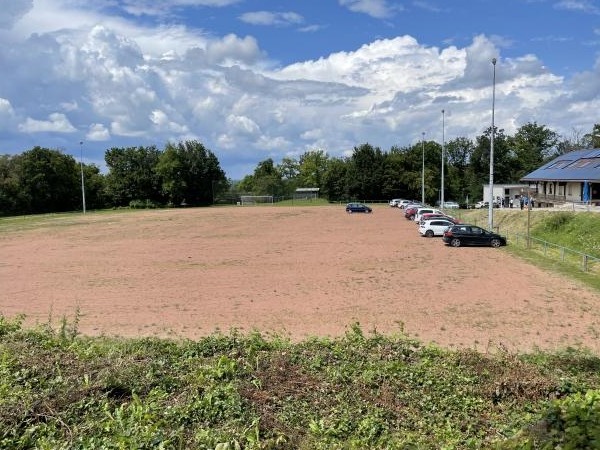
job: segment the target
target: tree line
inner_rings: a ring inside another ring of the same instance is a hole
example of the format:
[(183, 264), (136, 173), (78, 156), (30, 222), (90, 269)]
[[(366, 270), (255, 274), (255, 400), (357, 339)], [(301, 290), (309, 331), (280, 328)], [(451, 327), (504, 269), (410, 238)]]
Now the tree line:
[(162, 151), (153, 146), (143, 147), (111, 148), (105, 152), (105, 160), (108, 170), (108, 174), (102, 174), (96, 165), (79, 163), (71, 156), (58, 151), (37, 146), (18, 155), (0, 155), (0, 215), (30, 214), (81, 210), (83, 206), (82, 176), (85, 194), (85, 202), (88, 209), (95, 209), (123, 207), (149, 207), (212, 204), (216, 195), (228, 189), (229, 183), (216, 156), (197, 141), (186, 141), (175, 144), (168, 143)]
[[(272, 159), (261, 161), (252, 173), (233, 185), (232, 189), (257, 195), (291, 196), (297, 187), (319, 187), (321, 195), (332, 201), (361, 200), (377, 200), (394, 198), (421, 199), (422, 185), (425, 185), (425, 201), (432, 204), (441, 198), (442, 161), (444, 172), (444, 200), (465, 203), (468, 199), (472, 202), (481, 199), (483, 185), (489, 183), (490, 149), (492, 131), (491, 126), (473, 140), (462, 137), (440, 144), (434, 141), (422, 141), (406, 147), (392, 147), (388, 152), (367, 143), (354, 148), (351, 157), (329, 157), (323, 150), (307, 151), (297, 159), (285, 157), (277, 166)], [(595, 124), (590, 134), (576, 135), (571, 139), (560, 139), (558, 134), (545, 126), (530, 122), (520, 127), (513, 136), (507, 135), (502, 129), (494, 128), (494, 184), (518, 183), (522, 177), (559, 155), (581, 148), (600, 148), (600, 124)]]
[[(290, 198), (298, 187), (320, 188), (321, 196), (331, 201), (372, 200), (395, 198), (421, 199), (422, 181), (424, 177), (425, 200), (430, 203), (440, 200), (442, 160), (444, 165), (444, 199), (462, 202), (478, 200), (482, 194), (482, 186), (489, 182), (489, 160), (492, 129), (488, 128), (473, 140), (462, 137), (440, 144), (434, 141), (422, 141), (406, 147), (393, 147), (386, 151), (367, 143), (355, 147), (349, 157), (332, 157), (322, 150), (307, 151), (298, 158), (285, 157), (277, 164), (270, 158), (258, 163), (252, 174), (236, 181), (227, 178), (216, 155), (197, 140), (168, 144), (161, 150), (154, 146), (143, 147), (111, 148), (105, 151), (106, 175), (94, 164), (84, 164), (58, 150), (36, 147), (17, 155), (0, 155), (0, 215), (30, 214), (81, 210), (83, 202), (81, 180), (83, 174), (86, 208), (95, 209), (122, 207), (148, 207), (213, 204), (217, 202), (234, 202), (241, 194), (262, 195)], [(494, 129), (494, 182), (498, 184), (516, 183), (525, 175), (556, 156), (576, 149), (593, 147), (600, 148), (600, 124), (595, 124), (591, 133), (560, 141), (557, 133), (535, 122), (522, 125), (512, 137), (500, 129)]]

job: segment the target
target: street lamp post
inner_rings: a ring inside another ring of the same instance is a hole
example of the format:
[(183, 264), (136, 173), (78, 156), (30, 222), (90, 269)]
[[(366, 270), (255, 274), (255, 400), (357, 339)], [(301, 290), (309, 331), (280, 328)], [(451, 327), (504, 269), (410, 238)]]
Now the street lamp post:
[(86, 212), (85, 188), (84, 180), (83, 161), (83, 141), (80, 141), (80, 164), (81, 180), (82, 200), (83, 210), (83, 214), (87, 213)]
[(494, 195), (493, 187), (494, 181), (494, 148), (495, 126), (494, 120), (495, 118), (495, 90), (496, 68), (496, 57), (491, 60), (493, 67), (493, 81), (492, 104), (492, 121), (491, 128), (490, 151), (489, 181), (489, 191), (490, 189), (489, 198), (488, 223), (488, 229), (493, 232), (493, 217)]
[(424, 206), (425, 204), (425, 161), (424, 146), (424, 142), (425, 132), (422, 132), (422, 173), (421, 182), (422, 186), (421, 193), (421, 202)]
[(530, 186), (529, 184), (527, 191), (528, 204), (527, 221), (527, 249), (531, 248), (530, 227), (530, 221), (532, 205), (531, 198)]
[(445, 197), (444, 194), (444, 173), (445, 151), (445, 111), (446, 110), (442, 109), (442, 147), (441, 170), (441, 189), (440, 208), (444, 208)]

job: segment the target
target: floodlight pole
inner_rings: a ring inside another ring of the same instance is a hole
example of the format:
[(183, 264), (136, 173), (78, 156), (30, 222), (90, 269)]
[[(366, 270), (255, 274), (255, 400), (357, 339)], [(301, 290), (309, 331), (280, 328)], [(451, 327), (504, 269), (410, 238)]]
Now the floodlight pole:
[(494, 195), (493, 187), (494, 183), (494, 148), (495, 126), (494, 120), (495, 118), (495, 90), (496, 68), (496, 57), (491, 60), (493, 67), (493, 81), (492, 104), (492, 122), (491, 127), (490, 150), (489, 182), (489, 187), (490, 191), (489, 195), (488, 224), (488, 229), (493, 232), (493, 217)]
[(441, 112), (442, 114), (442, 144), (441, 167), (441, 189), (440, 208), (443, 209), (445, 200), (444, 189), (445, 182), (444, 181), (444, 173), (445, 151), (445, 111), (443, 108)]
[(425, 204), (425, 161), (424, 146), (424, 142), (425, 132), (422, 132), (422, 173), (421, 182), (422, 186), (421, 193), (421, 202), (424, 206)]
[(83, 210), (83, 214), (87, 213), (86, 212), (86, 208), (85, 189), (84, 179), (83, 162), (83, 149), (82, 151), (83, 145), (83, 141), (80, 141), (80, 164), (81, 180), (82, 200)]

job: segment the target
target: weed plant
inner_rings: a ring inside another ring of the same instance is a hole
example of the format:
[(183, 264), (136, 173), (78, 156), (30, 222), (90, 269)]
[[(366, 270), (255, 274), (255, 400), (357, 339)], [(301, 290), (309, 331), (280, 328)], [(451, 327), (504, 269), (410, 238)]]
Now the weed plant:
[(381, 449), (580, 448), (595, 448), (600, 439), (600, 359), (586, 351), (569, 349), (555, 353), (512, 354), (500, 348), (486, 354), (469, 350), (452, 351), (424, 345), (404, 335), (385, 336), (374, 332), (366, 335), (357, 323), (349, 327), (344, 337), (333, 339), (308, 339), (297, 344), (275, 335), (219, 333), (197, 340), (89, 338), (79, 336), (73, 326), (24, 330), (19, 320), (0, 319), (0, 448), (13, 449), (157, 449)]

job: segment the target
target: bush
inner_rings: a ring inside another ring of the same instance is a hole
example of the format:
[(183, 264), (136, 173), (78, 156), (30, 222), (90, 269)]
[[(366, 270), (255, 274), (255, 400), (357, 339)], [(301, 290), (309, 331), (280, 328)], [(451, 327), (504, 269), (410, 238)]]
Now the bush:
[(128, 206), (132, 209), (155, 209), (159, 207), (159, 205), (151, 200), (148, 199), (144, 200), (131, 200)]

